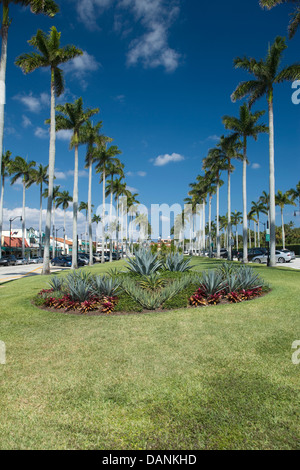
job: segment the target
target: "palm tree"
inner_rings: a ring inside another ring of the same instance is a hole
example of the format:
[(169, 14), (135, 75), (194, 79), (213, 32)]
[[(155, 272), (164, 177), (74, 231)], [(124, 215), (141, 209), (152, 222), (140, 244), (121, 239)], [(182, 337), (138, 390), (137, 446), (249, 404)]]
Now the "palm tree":
[(68, 191), (63, 191), (58, 193), (58, 195), (56, 199), (56, 208), (62, 206), (62, 207), (64, 211), (64, 254), (66, 254), (66, 249), (65, 245), (66, 241), (66, 210), (68, 209), (69, 205), (73, 200), (73, 199)]
[[(98, 227), (98, 225), (101, 221), (101, 217), (99, 215), (95, 214), (94, 214), (92, 219), (92, 223), (95, 223)], [(96, 253), (97, 251), (98, 246), (98, 242), (97, 229), (96, 231)]]
[[(205, 251), (206, 243), (206, 225), (205, 221), (206, 211), (206, 200), (208, 195), (208, 191), (207, 178), (201, 175), (197, 175), (196, 182), (189, 185), (192, 188), (188, 194), (194, 198), (195, 198), (196, 204), (202, 205), (202, 222), (200, 225), (200, 239), (202, 239), (202, 247)], [(202, 229), (202, 237), (201, 234), (201, 227)], [(201, 220), (201, 215), (200, 218)]]
[(291, 16), (292, 16), (289, 26), (289, 39), (293, 38), (300, 24), (300, 4), (299, 0), (260, 0), (260, 5), (263, 7), (267, 7), (265, 8), (270, 9), (274, 7), (283, 3), (290, 3), (294, 5), (295, 5), (295, 10)]
[(92, 177), (93, 165), (95, 161), (94, 154), (95, 156), (95, 146), (102, 138), (103, 142), (110, 140), (109, 138), (101, 135), (100, 130), (102, 127), (102, 121), (98, 122), (95, 126), (89, 119), (81, 129), (81, 134), (80, 139), (81, 143), (87, 144), (87, 151), (85, 163), (86, 163), (85, 168), (89, 169), (88, 199), (88, 213), (89, 235), (89, 266), (93, 265), (93, 244), (92, 237), (93, 239), (92, 230)]
[[(89, 207), (89, 203), (84, 202), (82, 201), (79, 206), (79, 212), (85, 211), (86, 218), (85, 229), (85, 253), (87, 253), (87, 231), (88, 219)], [(93, 206), (95, 205), (91, 205), (91, 208), (95, 207)]]
[(260, 214), (264, 214), (266, 215), (268, 214), (268, 210), (265, 205), (260, 199), (258, 203), (257, 203), (254, 201), (251, 202), (251, 208), (249, 214), (250, 217), (255, 216), (257, 217), (253, 220), (256, 220), (257, 227), (258, 243), (258, 247), (260, 247), (260, 225), (259, 227), (260, 221)]
[(290, 196), (289, 192), (283, 193), (279, 189), (275, 197), (275, 201), (276, 205), (280, 207), (281, 213), (282, 233), (282, 237), (283, 249), (285, 249), (285, 237), (284, 218), (284, 207), (287, 205), (296, 205), (292, 198)]
[(1, 178), (1, 163), (3, 148), (4, 124), (5, 92), (6, 73), (7, 59), (8, 36), (9, 28), (12, 22), (12, 20), (9, 15), (10, 4), (17, 4), (21, 7), (26, 6), (30, 6), (31, 12), (35, 14), (44, 14), (52, 18), (59, 10), (58, 5), (52, 0), (35, 0), (2, 0), (2, 9), (1, 36), (2, 40), (0, 68), (0, 81), (1, 85), (0, 96), (0, 180)]
[(115, 162), (115, 157), (121, 153), (117, 146), (112, 146), (108, 148), (106, 142), (105, 144), (99, 143), (98, 148), (95, 152), (95, 160), (97, 161), (96, 172), (101, 173), (101, 177), (103, 186), (103, 196), (102, 219), (102, 255), (101, 262), (104, 263), (104, 251), (103, 246), (104, 248), (105, 228), (105, 204), (106, 196), (105, 198), (106, 184), (106, 173), (107, 165), (112, 162)]
[(226, 214), (225, 216), (221, 216), (219, 217), (220, 225), (220, 229), (221, 231), (224, 230), (224, 248), (229, 245), (228, 244), (226, 238), (227, 231), (228, 227), (228, 217)]
[(217, 196), (216, 221), (216, 228), (217, 250), (217, 257), (220, 258), (220, 248), (221, 250), (220, 241), (220, 220), (219, 207), (219, 203), (220, 187), (225, 183), (220, 179), (221, 171), (226, 170), (226, 160), (219, 157), (219, 153), (218, 149), (211, 149), (208, 153), (208, 155), (203, 162), (203, 169), (209, 170), (215, 175), (216, 189)]
[(256, 247), (256, 230), (257, 220), (252, 212), (250, 211), (248, 215), (249, 229), (249, 248), (253, 247), (252, 246), (251, 229), (251, 220), (254, 224), (254, 247)]
[(240, 83), (232, 95), (232, 100), (235, 101), (249, 95), (249, 104), (250, 108), (260, 97), (267, 96), (269, 112), (269, 162), (270, 208), (270, 265), (275, 267), (276, 263), (275, 255), (276, 243), (275, 198), (275, 176), (274, 153), (274, 115), (273, 111), (274, 85), (287, 81), (293, 81), (300, 78), (300, 65), (296, 64), (286, 67), (280, 70), (283, 52), (287, 48), (285, 38), (277, 37), (273, 45), (269, 47), (268, 53), (266, 59), (258, 61), (253, 58), (235, 58), (234, 63), (236, 68), (241, 68), (254, 76), (254, 79)]
[(67, 103), (64, 105), (58, 105), (56, 109), (59, 113), (56, 117), (56, 131), (65, 130), (72, 130), (73, 133), (70, 144), (70, 149), (75, 149), (74, 178), (73, 203), (73, 235), (72, 258), (72, 269), (78, 269), (77, 236), (78, 199), (78, 153), (79, 145), (82, 143), (80, 137), (80, 130), (82, 127), (91, 117), (99, 112), (99, 108), (83, 110), (83, 101), (81, 97), (73, 103)]
[(243, 147), (243, 262), (248, 263), (248, 240), (247, 233), (248, 223), (247, 200), (247, 166), (248, 162), (247, 153), (247, 142), (250, 137), (257, 141), (259, 134), (268, 132), (267, 126), (258, 123), (259, 119), (265, 114), (265, 111), (259, 111), (252, 113), (245, 102), (240, 108), (240, 113), (239, 117), (223, 116), (223, 123), (225, 128), (232, 131), (234, 137), (241, 139)]
[[(113, 194), (115, 193), (114, 188), (114, 176), (118, 176), (117, 175), (121, 177), (121, 179), (124, 178), (124, 164), (121, 163), (119, 159), (115, 159), (115, 161), (113, 162), (109, 162), (107, 166), (107, 174), (110, 178), (109, 182), (110, 204), (110, 223), (112, 222), (112, 218), (113, 198)], [(112, 250), (110, 250), (110, 262), (112, 262)], [(110, 239), (110, 244), (112, 244), (112, 239)], [(109, 233), (112, 233), (111, 229)]]
[(238, 237), (238, 225), (242, 222), (243, 218), (243, 214), (241, 212), (233, 211), (231, 215), (232, 224), (236, 227), (236, 248), (238, 251), (238, 246), (239, 242)]
[(36, 161), (30, 161), (28, 162), (20, 156), (16, 156), (14, 160), (12, 161), (11, 166), (11, 174), (13, 175), (11, 179), (12, 186), (18, 180), (22, 180), (23, 190), (23, 198), (22, 221), (22, 257), (25, 258), (25, 235), (26, 213), (26, 204), (25, 200), (26, 196), (26, 191), (34, 182), (34, 169), (36, 165)]
[(295, 187), (288, 191), (288, 195), (291, 196), (293, 201), (297, 200), (298, 198), (299, 206), (299, 214), (300, 212), (300, 181), (299, 181), (296, 186), (296, 190)]
[[(55, 239), (55, 217), (56, 201), (59, 196), (60, 192), (60, 186), (58, 185), (53, 187), (52, 207), (52, 260), (55, 256), (55, 248), (56, 244)], [(43, 193), (43, 198), (48, 198), (49, 196), (49, 192), (48, 188), (46, 188)]]
[(43, 190), (43, 184), (49, 185), (48, 172), (48, 166), (43, 166), (41, 163), (38, 168), (35, 170), (33, 175), (34, 181), (40, 188), (40, 207), (39, 228), (39, 255), (41, 258), (42, 254), (42, 212)]
[(59, 66), (83, 54), (84, 52), (71, 45), (60, 48), (60, 43), (61, 35), (53, 25), (48, 36), (43, 31), (39, 30), (36, 35), (28, 42), (38, 51), (31, 54), (22, 54), (16, 61), (16, 65), (20, 66), (25, 74), (30, 73), (39, 68), (50, 67), (51, 75), (51, 107), (50, 130), (49, 163), (49, 191), (47, 209), (45, 233), (44, 258), (43, 274), (50, 274), (50, 244), (51, 222), (51, 216), (53, 193), (55, 161), (56, 119), (55, 112), (55, 98), (63, 94), (64, 88), (63, 71)]
[(0, 260), (2, 256), (2, 253), (1, 245), (2, 237), (3, 215), (3, 213), (4, 193), (5, 185), (5, 179), (10, 175), (10, 171), (12, 160), (11, 162), (10, 156), (11, 158), (11, 153), (10, 151), (6, 151), (6, 153), (2, 156), (1, 169), (1, 178), (2, 180), (0, 204)]

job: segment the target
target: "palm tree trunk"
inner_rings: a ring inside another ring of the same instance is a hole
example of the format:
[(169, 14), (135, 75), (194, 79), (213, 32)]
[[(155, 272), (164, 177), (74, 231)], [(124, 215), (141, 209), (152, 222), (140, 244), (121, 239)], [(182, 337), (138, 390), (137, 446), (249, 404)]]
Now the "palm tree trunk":
[[(104, 251), (105, 233), (105, 199), (106, 201), (105, 194), (105, 181), (106, 177), (105, 172), (105, 165), (103, 168), (103, 179), (102, 177), (103, 183), (103, 198), (102, 217), (102, 252), (101, 263), (104, 264)], [(111, 247), (110, 245), (110, 249), (111, 251)]]
[(112, 261), (112, 248), (111, 250), (112, 244), (112, 216), (113, 198), (113, 179), (111, 179), (110, 202), (110, 223), (109, 221), (110, 225), (110, 264)]
[(25, 203), (26, 191), (26, 185), (24, 181), (23, 184), (23, 200), (22, 219), (22, 258), (25, 258), (25, 207), (26, 201)]
[(274, 151), (274, 126), (273, 103), (273, 90), (270, 90), (268, 99), (269, 105), (269, 168), (270, 203), (270, 266), (274, 267), (276, 264), (275, 252), (276, 248), (276, 238), (275, 201), (275, 174)]
[[(75, 147), (75, 155), (74, 174), (74, 178), (73, 201), (73, 236), (72, 257), (72, 269), (78, 269), (78, 263), (77, 240), (77, 230), (78, 208), (78, 144), (76, 144)], [(75, 138), (77, 137), (76, 135)]]
[(54, 69), (51, 69), (51, 111), (50, 134), (49, 159), (49, 176), (48, 193), (47, 212), (46, 216), (45, 237), (44, 253), (43, 268), (43, 275), (50, 275), (50, 244), (51, 222), (52, 203), (53, 195), (54, 172), (55, 164), (55, 147), (56, 133), (55, 110), (55, 97), (54, 74)]
[(64, 209), (64, 246), (63, 244), (64, 248), (63, 248), (64, 250), (64, 256), (66, 253), (66, 209)]
[(209, 256), (211, 259), (212, 255), (212, 239), (211, 226), (211, 222), (212, 204), (212, 197), (210, 193), (209, 195)]
[[(6, 78), (7, 56), (8, 30), (9, 30), (9, 16), (8, 18), (9, 10), (8, 3), (3, 1), (3, 17), (1, 30), (2, 42), (1, 50), (0, 73), (0, 181), (1, 179), (2, 164), (3, 146), (4, 127), (5, 111), (5, 103), (6, 97), (5, 88)], [(0, 237), (2, 237), (2, 230), (0, 231)]]
[(232, 261), (232, 250), (231, 239), (232, 235), (231, 216), (231, 171), (229, 168), (228, 173), (228, 229), (227, 227), (228, 233), (227, 239), (228, 247), (228, 260)]
[(245, 136), (244, 137), (244, 143), (243, 166), (243, 263), (248, 263), (248, 239), (247, 241), (248, 235), (247, 233), (248, 225), (247, 200), (247, 140)]
[(257, 215), (258, 219), (257, 217), (257, 237), (258, 247), (260, 247), (260, 221), (259, 212)]
[(220, 185), (219, 181), (218, 179), (217, 188), (217, 206), (216, 210), (217, 214), (216, 215), (217, 219), (216, 224), (216, 228), (217, 246), (217, 258), (220, 258), (220, 248), (221, 250), (220, 241), (220, 231), (219, 212), (219, 203)]
[(2, 176), (2, 185), (1, 190), (0, 209), (0, 260), (2, 257), (2, 236), (3, 218), (3, 211), (4, 195), (5, 179), (3, 175)]
[(205, 252), (206, 246), (206, 214), (206, 203), (204, 198), (203, 200), (203, 234), (202, 232), (203, 240), (203, 249)]
[(43, 195), (42, 197), (43, 190), (43, 186), (41, 183), (40, 188), (40, 206), (39, 223), (39, 256), (42, 257), (42, 207)]
[(236, 249), (238, 252), (238, 246), (239, 242), (238, 237), (238, 226), (236, 226)]
[(90, 158), (89, 167), (89, 178), (88, 199), (88, 215), (89, 235), (89, 265), (92, 266), (93, 264), (93, 244), (92, 223), (92, 161)]
[(254, 222), (254, 246), (255, 248), (257, 243), (256, 230), (257, 222)]
[(55, 249), (56, 244), (55, 229), (55, 201), (53, 201), (53, 229), (52, 246), (52, 259), (56, 256)]
[(281, 208), (281, 213), (282, 229), (282, 237), (283, 249), (285, 249), (285, 232), (284, 221), (283, 208)]

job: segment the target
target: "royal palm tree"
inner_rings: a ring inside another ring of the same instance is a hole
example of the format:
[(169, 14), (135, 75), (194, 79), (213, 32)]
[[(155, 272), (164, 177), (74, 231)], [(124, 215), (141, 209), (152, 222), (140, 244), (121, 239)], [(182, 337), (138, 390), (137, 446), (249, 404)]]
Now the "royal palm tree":
[(295, 10), (292, 14), (291, 16), (291, 20), (289, 26), (289, 35), (290, 39), (293, 38), (300, 24), (300, 1), (298, 0), (260, 0), (260, 5), (263, 7), (267, 7), (265, 8), (270, 9), (278, 5), (285, 3), (290, 3), (294, 5), (295, 6)]
[(226, 159), (219, 158), (219, 149), (211, 149), (208, 153), (208, 155), (203, 162), (203, 169), (206, 170), (211, 171), (215, 176), (217, 200), (216, 215), (216, 225), (217, 257), (220, 258), (220, 252), (221, 248), (220, 243), (220, 216), (219, 211), (220, 203), (219, 205), (220, 199), (220, 188), (224, 183), (220, 177), (222, 171), (226, 169)]
[(287, 47), (285, 38), (277, 37), (274, 43), (269, 48), (266, 59), (257, 60), (253, 58), (235, 58), (234, 63), (236, 68), (240, 68), (250, 73), (254, 78), (251, 80), (240, 83), (232, 95), (232, 100), (235, 101), (249, 95), (249, 104), (250, 108), (260, 97), (267, 96), (268, 107), (269, 111), (269, 175), (270, 197), (270, 265), (275, 267), (276, 263), (275, 255), (276, 243), (275, 198), (275, 176), (274, 153), (274, 115), (273, 111), (274, 89), (275, 85), (284, 81), (293, 81), (300, 78), (300, 65), (296, 64), (280, 69), (283, 53)]
[(61, 205), (64, 212), (64, 246), (63, 250), (65, 255), (66, 253), (66, 212), (70, 204), (73, 200), (73, 199), (70, 194), (69, 191), (64, 190), (64, 191), (58, 193), (56, 200), (56, 208), (59, 208)]
[(283, 249), (285, 249), (285, 237), (284, 216), (284, 207), (287, 205), (296, 205), (289, 193), (290, 192), (282, 193), (282, 191), (278, 190), (277, 194), (275, 196), (275, 200), (276, 206), (279, 206), (281, 211), (281, 215), (282, 233), (282, 237)]
[[(206, 200), (208, 195), (208, 191), (207, 178), (201, 175), (197, 175), (196, 182), (189, 185), (191, 189), (188, 194), (193, 197), (197, 205), (202, 205), (202, 214), (200, 214), (200, 233), (199, 232), (201, 243), (199, 242), (199, 246), (202, 245), (202, 247), (205, 251), (206, 243), (206, 224), (205, 220), (206, 212)], [(185, 207), (184, 213), (187, 211)], [(202, 228), (202, 234), (201, 232)]]
[(85, 168), (88, 168), (89, 172), (88, 197), (88, 213), (89, 235), (89, 266), (93, 265), (93, 246), (92, 219), (92, 179), (93, 165), (95, 161), (94, 155), (95, 155), (96, 144), (102, 141), (104, 143), (110, 139), (100, 134), (100, 130), (102, 127), (102, 120), (96, 124), (89, 120), (85, 124), (81, 129), (80, 134), (80, 140), (82, 144), (87, 144), (87, 150), (85, 164), (86, 162)]
[[(52, 260), (55, 256), (55, 248), (56, 244), (55, 239), (55, 223), (56, 205), (56, 201), (59, 196), (60, 192), (60, 187), (61, 186), (57, 185), (53, 187), (52, 206)], [(43, 193), (43, 197), (45, 198), (49, 198), (49, 190), (50, 189), (46, 188)]]
[[(101, 217), (99, 215), (95, 214), (94, 214), (92, 218), (92, 223), (95, 223), (97, 226), (98, 228), (98, 225), (101, 221)], [(97, 228), (96, 230), (96, 252), (97, 254), (98, 244), (98, 239)]]
[[(115, 164), (115, 157), (121, 153), (117, 146), (113, 146), (107, 147), (107, 143), (103, 144), (102, 142), (98, 144), (98, 148), (95, 152), (95, 160), (97, 163), (96, 168), (96, 172), (101, 173), (101, 177), (103, 188), (103, 196), (102, 219), (102, 247), (104, 246), (105, 230), (105, 208), (106, 194), (105, 196), (106, 188), (106, 173), (107, 167), (109, 163), (114, 162)], [(103, 263), (105, 262), (104, 257), (104, 251), (102, 248), (102, 255), (101, 262)]]
[(11, 151), (6, 151), (4, 155), (2, 156), (1, 167), (1, 188), (0, 209), (0, 260), (2, 256), (1, 242), (2, 240), (3, 213), (4, 194), (5, 184), (5, 179), (10, 175), (10, 171), (12, 160), (10, 159), (11, 155)]
[(257, 220), (254, 215), (254, 213), (251, 213), (251, 210), (248, 215), (249, 229), (249, 248), (253, 247), (252, 246), (251, 228), (251, 222), (255, 223), (254, 224), (254, 247), (256, 247), (256, 230)]
[(51, 77), (51, 107), (50, 130), (49, 163), (49, 185), (45, 233), (44, 257), (43, 274), (50, 274), (50, 245), (51, 223), (51, 216), (53, 193), (54, 180), (55, 158), (56, 125), (55, 106), (55, 99), (63, 93), (64, 89), (63, 71), (59, 66), (83, 54), (84, 52), (71, 45), (60, 48), (61, 33), (59, 33), (53, 25), (48, 36), (43, 31), (39, 30), (36, 35), (28, 42), (37, 50), (34, 53), (21, 55), (16, 61), (16, 65), (20, 66), (25, 74), (30, 73), (40, 68), (46, 68), (50, 67)]
[(56, 109), (58, 113), (56, 117), (56, 131), (65, 130), (69, 130), (73, 131), (72, 137), (70, 143), (70, 149), (75, 149), (74, 176), (73, 205), (73, 235), (72, 258), (72, 269), (78, 269), (77, 236), (78, 201), (78, 158), (79, 146), (82, 142), (80, 138), (80, 131), (83, 125), (88, 122), (91, 117), (99, 112), (99, 108), (83, 110), (83, 101), (81, 97), (73, 103), (67, 103), (63, 105), (58, 105)]
[[(81, 212), (85, 211), (85, 253), (87, 253), (87, 232), (88, 218), (89, 208), (89, 204), (88, 202), (84, 202), (82, 201), (79, 205), (79, 212)], [(91, 205), (91, 210), (94, 206), (95, 205)]]
[[(109, 162), (107, 166), (107, 174), (110, 178), (109, 183), (110, 205), (110, 224), (112, 221), (113, 197), (113, 194), (117, 194), (115, 193), (119, 191), (114, 187), (114, 177), (119, 176), (122, 180), (124, 177), (124, 164), (120, 162), (120, 160), (115, 158), (115, 162)], [(110, 251), (110, 261), (112, 261), (112, 251)], [(112, 244), (112, 240), (110, 240), (110, 244)], [(111, 229), (109, 233), (112, 233)], [(120, 187), (120, 182), (119, 185)], [(123, 190), (123, 185), (122, 188)], [(118, 213), (117, 216), (118, 218)]]
[(41, 163), (36, 170), (34, 170), (33, 176), (35, 184), (39, 185), (40, 193), (40, 205), (39, 226), (39, 255), (41, 258), (42, 254), (42, 212), (43, 190), (43, 184), (47, 185), (49, 184), (48, 173), (48, 166), (43, 166)]
[(219, 217), (220, 225), (220, 229), (221, 231), (224, 230), (224, 247), (225, 249), (228, 245), (226, 238), (228, 226), (228, 218), (227, 214), (223, 216), (221, 216)]
[(12, 20), (10, 17), (10, 4), (18, 4), (20, 7), (29, 6), (32, 13), (37, 14), (44, 14), (52, 18), (59, 10), (58, 5), (52, 0), (2, 0), (2, 12), (1, 33), (2, 43), (1, 50), (0, 73), (0, 81), (1, 85), (0, 94), (0, 180), (1, 178), (1, 162), (3, 147), (4, 124), (5, 92), (6, 73), (7, 59), (7, 51), (9, 27), (11, 26)]
[(233, 136), (241, 140), (243, 148), (243, 262), (248, 263), (248, 242), (247, 232), (248, 222), (247, 199), (247, 166), (248, 162), (247, 153), (247, 147), (248, 139), (252, 138), (257, 141), (259, 134), (268, 132), (268, 127), (262, 124), (258, 124), (259, 119), (265, 114), (265, 111), (258, 111), (253, 114), (245, 102), (240, 108), (240, 113), (239, 117), (225, 116), (223, 118), (223, 123), (226, 129), (233, 131)]
[(11, 186), (17, 181), (21, 179), (23, 188), (23, 198), (22, 221), (22, 257), (25, 258), (25, 239), (26, 217), (26, 191), (34, 182), (34, 169), (36, 165), (36, 161), (30, 161), (28, 162), (20, 156), (16, 156), (14, 160), (12, 161), (10, 169), (10, 173), (13, 175), (11, 179)]
[(255, 216), (254, 220), (255, 220), (257, 225), (258, 247), (260, 247), (260, 214), (263, 214), (268, 215), (268, 210), (265, 205), (260, 199), (258, 202), (252, 201), (251, 204), (251, 208), (249, 214), (250, 218)]
[(238, 225), (242, 222), (243, 218), (243, 214), (241, 212), (233, 211), (231, 215), (232, 224), (235, 226), (236, 230), (236, 249), (238, 250), (239, 239), (238, 238)]

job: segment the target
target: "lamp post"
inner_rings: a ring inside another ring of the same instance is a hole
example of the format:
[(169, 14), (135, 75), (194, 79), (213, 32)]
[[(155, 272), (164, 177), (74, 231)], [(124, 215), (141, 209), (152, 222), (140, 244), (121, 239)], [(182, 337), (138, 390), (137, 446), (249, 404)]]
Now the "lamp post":
[(57, 254), (57, 235), (59, 230), (64, 229), (64, 227), (59, 227), (61, 228), (58, 228), (54, 231), (56, 232), (55, 243), (55, 258)]
[(9, 219), (10, 227), (10, 253), (11, 251), (11, 230), (12, 222), (17, 219), (20, 219), (21, 223), (23, 219), (22, 220), (22, 216), (16, 216), (16, 217)]

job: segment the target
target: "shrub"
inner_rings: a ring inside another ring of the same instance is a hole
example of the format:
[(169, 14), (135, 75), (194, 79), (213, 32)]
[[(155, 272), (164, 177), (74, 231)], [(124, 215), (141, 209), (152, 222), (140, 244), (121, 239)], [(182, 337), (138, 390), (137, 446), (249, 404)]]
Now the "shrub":
[(90, 299), (92, 292), (91, 282), (91, 278), (90, 274), (85, 271), (79, 271), (74, 271), (69, 274), (66, 278), (66, 289), (70, 296), (73, 301), (85, 302)]
[(55, 276), (51, 278), (49, 282), (49, 286), (55, 291), (56, 291), (60, 292), (64, 290), (65, 282), (63, 278), (58, 276)]
[(127, 261), (127, 269), (132, 272), (138, 274), (147, 276), (151, 274), (156, 273), (162, 266), (162, 261), (158, 259), (158, 255), (151, 252), (152, 251), (142, 248), (136, 252), (135, 257)]
[(104, 296), (107, 297), (111, 297), (116, 296), (119, 290), (120, 286), (120, 282), (117, 277), (96, 276), (91, 279), (91, 291), (93, 295), (100, 297)]
[(190, 266), (191, 260), (191, 258), (186, 259), (185, 260), (183, 255), (178, 253), (170, 253), (167, 257), (164, 265), (166, 270), (173, 272), (185, 272), (189, 271), (192, 267)]
[(155, 274), (151, 274), (148, 276), (143, 276), (141, 280), (137, 283), (144, 289), (152, 290), (153, 291), (161, 288), (165, 285), (167, 281), (156, 273)]
[(217, 270), (210, 270), (208, 271), (204, 271), (202, 275), (202, 278), (200, 284), (200, 288), (204, 296), (207, 297), (211, 295), (217, 294), (221, 292), (224, 288), (225, 283), (224, 282), (224, 278), (221, 272)]

